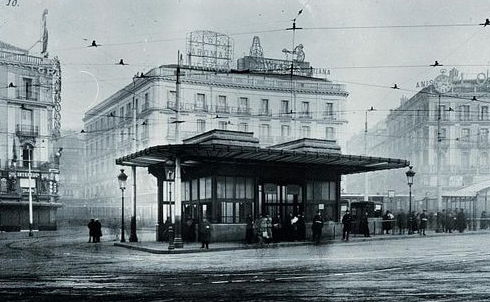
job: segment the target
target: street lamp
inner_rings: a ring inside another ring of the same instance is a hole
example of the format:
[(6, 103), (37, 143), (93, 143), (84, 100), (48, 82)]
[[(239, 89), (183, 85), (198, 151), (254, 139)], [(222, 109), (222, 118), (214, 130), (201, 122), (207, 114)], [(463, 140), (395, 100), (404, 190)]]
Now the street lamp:
[(413, 183), (413, 179), (415, 174), (417, 173), (412, 170), (413, 166), (409, 166), (409, 170), (406, 173), (407, 181), (409, 188), (409, 227), (408, 234), (413, 234), (412, 223), (413, 216), (412, 215), (412, 200), (411, 187)]
[[(364, 139), (364, 155), (367, 156), (367, 143), (368, 123), (368, 112), (371, 112), (376, 110), (375, 108), (371, 106), (371, 108), (367, 109), (365, 112), (365, 120)], [(364, 200), (365, 202), (369, 201), (368, 195), (369, 193), (369, 186), (368, 175), (366, 171), (364, 174)]]
[(121, 196), (122, 211), (121, 226), (121, 238), (120, 242), (125, 242), (124, 220), (124, 191), (126, 188), (126, 183), (128, 176), (124, 173), (124, 169), (120, 169), (121, 173), (118, 176), (119, 187), (121, 190), (122, 195)]
[(32, 190), (32, 186), (31, 181), (32, 181), (31, 160), (31, 149), (29, 145), (27, 145), (28, 169), (28, 183), (29, 209), (29, 237), (33, 237), (32, 227), (33, 229), (33, 209)]
[(169, 215), (171, 220), (170, 220), (168, 232), (169, 236), (169, 244), (168, 249), (171, 250), (175, 249), (174, 240), (174, 231), (172, 223), (172, 209), (171, 211), (172, 203), (172, 196), (171, 198), (172, 193), (171, 188), (171, 184), (175, 179), (175, 168), (172, 166), (165, 166), (165, 180), (169, 182), (169, 188), (168, 186), (169, 192)]

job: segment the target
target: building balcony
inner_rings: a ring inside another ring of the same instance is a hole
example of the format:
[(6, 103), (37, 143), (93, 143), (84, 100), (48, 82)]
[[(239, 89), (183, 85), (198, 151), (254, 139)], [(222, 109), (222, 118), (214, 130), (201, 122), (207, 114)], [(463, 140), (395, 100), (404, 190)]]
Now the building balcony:
[(209, 112), (209, 107), (205, 104), (195, 104), (194, 109), (195, 111), (202, 112)]
[(143, 103), (141, 110), (141, 113), (143, 113), (149, 110), (149, 103)]
[(477, 144), (478, 148), (485, 148), (485, 149), (490, 147), (490, 141), (488, 140), (479, 140)]
[(247, 107), (238, 107), (236, 111), (237, 114), (242, 115), (251, 115), (251, 108)]
[(323, 118), (329, 120), (337, 120), (338, 116), (337, 118), (337, 115), (336, 115), (331, 112), (324, 112), (323, 114)]
[(271, 110), (261, 109), (259, 110), (259, 114), (257, 115), (262, 116), (268, 116), (268, 117), (272, 116), (272, 112)]
[(468, 149), (473, 147), (473, 143), (467, 140), (459, 140), (457, 144), (458, 148), (463, 149)]
[(216, 106), (215, 111), (217, 113), (230, 113), (230, 107), (228, 106)]
[(313, 116), (312, 112), (301, 112), (298, 117), (300, 118), (307, 119), (312, 119), (313, 117)]
[(16, 127), (16, 134), (17, 136), (30, 137), (35, 137), (39, 136), (39, 127), (37, 126), (29, 125), (17, 124)]

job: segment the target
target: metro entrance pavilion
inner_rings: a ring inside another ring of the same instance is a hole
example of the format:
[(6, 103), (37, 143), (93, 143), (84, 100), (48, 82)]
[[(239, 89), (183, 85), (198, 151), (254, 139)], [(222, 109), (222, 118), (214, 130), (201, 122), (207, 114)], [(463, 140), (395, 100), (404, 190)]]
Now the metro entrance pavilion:
[[(158, 145), (124, 156), (116, 160), (116, 165), (142, 167), (157, 178), (158, 201), (158, 221), (156, 240), (163, 241), (164, 207), (168, 208), (169, 204), (176, 204), (171, 209), (176, 224), (180, 224), (184, 218), (199, 221), (206, 217), (212, 224), (212, 241), (244, 240), (246, 229), (246, 217), (250, 214), (254, 219), (263, 214), (285, 217), (290, 213), (294, 215), (304, 213), (308, 227), (317, 211), (321, 211), (324, 220), (338, 223), (340, 218), (340, 184), (342, 175), (390, 169), (396, 169), (409, 166), (409, 160), (351, 155), (342, 155), (340, 148), (334, 141), (305, 138), (266, 147), (260, 147), (258, 138), (253, 137), (253, 132), (244, 132), (221, 130), (213, 130), (184, 140), (182, 144)], [(173, 197), (168, 192), (174, 185)], [(180, 235), (177, 226), (176, 239)]]

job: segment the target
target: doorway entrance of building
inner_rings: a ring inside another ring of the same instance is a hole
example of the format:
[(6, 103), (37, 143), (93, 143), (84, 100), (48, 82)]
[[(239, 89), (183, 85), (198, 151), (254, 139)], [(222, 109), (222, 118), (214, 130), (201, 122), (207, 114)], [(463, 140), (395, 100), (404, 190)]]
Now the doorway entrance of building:
[(304, 207), (303, 188), (299, 185), (294, 184), (282, 185), (270, 183), (259, 185), (259, 202), (261, 206), (262, 213), (266, 213), (270, 215), (270, 217), (277, 217), (278, 214), (283, 220), (291, 212), (295, 217), (300, 213), (304, 212), (305, 208)]

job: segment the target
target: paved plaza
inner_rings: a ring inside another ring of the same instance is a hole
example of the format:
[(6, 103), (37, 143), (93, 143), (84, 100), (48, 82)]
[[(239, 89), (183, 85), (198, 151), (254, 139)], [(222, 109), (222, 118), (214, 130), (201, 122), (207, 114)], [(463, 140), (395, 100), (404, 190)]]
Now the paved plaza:
[[(104, 237), (101, 243), (88, 243), (84, 228), (52, 232), (37, 232), (33, 238), (29, 238), (26, 233), (0, 233), (1, 272), (0, 277), (0, 295), (3, 301), (201, 301), (446, 301), (488, 301), (490, 294), (490, 273), (489, 232), (470, 232), (462, 234), (432, 235), (425, 237), (414, 236), (402, 238), (396, 235), (375, 236), (374, 240), (353, 239), (349, 242), (334, 241), (319, 245), (276, 246), (271, 248), (243, 249), (224, 251), (211, 250), (205, 253), (167, 254), (157, 254), (115, 246), (112, 238)], [(140, 238), (144, 239), (152, 235), (142, 232)]]

